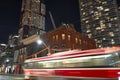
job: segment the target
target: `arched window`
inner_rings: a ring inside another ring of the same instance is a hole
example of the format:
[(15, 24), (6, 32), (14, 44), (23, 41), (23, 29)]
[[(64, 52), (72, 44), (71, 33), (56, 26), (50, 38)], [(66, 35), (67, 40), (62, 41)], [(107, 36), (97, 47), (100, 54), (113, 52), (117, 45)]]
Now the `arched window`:
[(66, 46), (64, 45), (66, 44), (62, 44), (61, 48), (64, 50)]
[(58, 48), (59, 47), (55, 44), (53, 47), (54, 53), (56, 53)]

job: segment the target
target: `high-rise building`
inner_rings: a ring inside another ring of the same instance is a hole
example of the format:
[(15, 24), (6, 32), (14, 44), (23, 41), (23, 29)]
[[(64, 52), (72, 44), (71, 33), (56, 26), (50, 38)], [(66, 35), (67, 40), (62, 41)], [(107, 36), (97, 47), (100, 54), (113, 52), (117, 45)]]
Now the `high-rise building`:
[(119, 16), (120, 19), (120, 5), (118, 8)]
[(8, 46), (10, 47), (14, 47), (19, 45), (19, 36), (15, 35), (9, 35), (8, 42)]
[(45, 10), (46, 12), (45, 4), (41, 2), (43, 1), (41, 0), (22, 0), (21, 16), (21, 18), (20, 25), (22, 29), (20, 29), (19, 33), (20, 31), (19, 35), (23, 37), (21, 38), (26, 38), (35, 34), (41, 34), (45, 32)]
[(116, 0), (79, 0), (80, 10), (81, 25), (82, 33), (95, 40), (97, 44), (97, 47), (106, 47), (120, 45), (120, 22), (119, 17), (117, 4)]

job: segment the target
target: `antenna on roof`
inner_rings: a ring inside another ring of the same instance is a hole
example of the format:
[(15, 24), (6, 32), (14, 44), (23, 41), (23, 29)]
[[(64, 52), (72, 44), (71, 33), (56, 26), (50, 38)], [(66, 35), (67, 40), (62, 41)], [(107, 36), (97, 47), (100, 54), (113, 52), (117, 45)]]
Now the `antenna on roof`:
[(49, 11), (50, 18), (54, 29), (56, 29), (56, 26), (52, 16), (51, 12)]

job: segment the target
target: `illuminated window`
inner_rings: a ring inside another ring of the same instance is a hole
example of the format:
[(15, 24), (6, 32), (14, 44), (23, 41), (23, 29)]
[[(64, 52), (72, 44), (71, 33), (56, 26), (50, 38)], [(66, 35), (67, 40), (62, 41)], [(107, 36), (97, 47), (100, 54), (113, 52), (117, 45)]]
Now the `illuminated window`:
[(88, 5), (92, 5), (92, 2), (88, 2)]
[(99, 14), (98, 13), (97, 10), (94, 14), (95, 16)]
[(85, 23), (88, 23), (90, 21), (85, 21)]
[(79, 43), (81, 44), (81, 39), (79, 39)]
[(55, 38), (55, 36), (53, 36), (53, 41)]
[(119, 18), (115, 17), (114, 20), (117, 20)]
[(24, 48), (22, 48), (21, 51), (21, 53), (24, 53)]
[(102, 28), (98, 27), (97, 26), (96, 30), (100, 30)]
[(84, 18), (80, 19), (83, 21), (86, 19)]
[(113, 38), (111, 41), (111, 44), (115, 44), (115, 42)]
[(90, 27), (89, 23), (88, 25), (87, 23), (86, 28), (89, 29)]
[(26, 46), (24, 49), (24, 52), (26, 55), (27, 51)]
[(85, 46), (86, 42), (86, 41), (84, 40), (83, 42)]
[(81, 8), (81, 12), (83, 9), (84, 8)]
[(82, 7), (86, 6), (84, 5), (83, 3)]
[(99, 18), (100, 17), (96, 16), (95, 20), (98, 20)]
[(102, 16), (102, 13), (96, 11), (94, 14), (95, 18), (100, 19), (98, 18)]
[(87, 13), (83, 12), (83, 16), (84, 15)]
[(115, 19), (111, 18), (110, 21), (113, 21)]
[(76, 43), (78, 43), (78, 38), (75, 38)]
[(56, 40), (58, 40), (58, 35), (56, 35)]
[(35, 19), (36, 19), (36, 17), (32, 17)]
[(87, 30), (87, 33), (92, 32), (89, 30)]
[(69, 34), (68, 37), (69, 42), (71, 37)]
[(116, 32), (120, 30), (118, 29), (115, 30)]
[(106, 40), (106, 38), (103, 38), (103, 40)]
[(101, 29), (101, 31), (105, 31), (105, 29)]
[(95, 12), (94, 11), (90, 11), (91, 14)]
[(65, 34), (62, 34), (62, 40), (66, 39), (65, 38)]
[(103, 2), (101, 3), (103, 4), (107, 4), (107, 2), (105, 1)]
[(105, 13), (106, 16), (110, 15), (108, 14), (110, 13)]
[(110, 23), (107, 25), (110, 27), (112, 27), (112, 24)]
[(37, 0), (35, 1), (39, 3), (40, 1), (41, 0)]
[(117, 26), (118, 28), (118, 24), (114, 24), (116, 28)]
[(83, 5), (83, 2), (80, 2), (80, 5)]
[(22, 49), (19, 50), (20, 54), (22, 53)]
[(99, 10), (103, 10), (103, 6), (100, 6), (96, 8)]
[(111, 9), (107, 8), (103, 11), (109, 11)]
[(114, 35), (114, 33), (113, 32), (109, 32), (109, 35), (113, 37)]
[(103, 46), (101, 45), (97, 46), (100, 48)]
[(92, 34), (88, 34), (88, 37), (91, 38), (92, 36)]
[(101, 43), (100, 39), (99, 41), (98, 39), (97, 43)]
[(94, 40), (97, 42), (97, 39)]
[(101, 29), (105, 29), (106, 27), (104, 23), (100, 23)]

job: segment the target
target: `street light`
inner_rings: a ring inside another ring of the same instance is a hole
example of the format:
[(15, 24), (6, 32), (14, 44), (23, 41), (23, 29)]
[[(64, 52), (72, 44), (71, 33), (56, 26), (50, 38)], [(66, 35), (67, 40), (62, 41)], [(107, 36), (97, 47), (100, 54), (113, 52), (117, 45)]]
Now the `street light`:
[(7, 59), (6, 58), (6, 62), (9, 62), (11, 60)]
[(48, 54), (46, 55), (50, 55), (50, 47), (45, 44), (47, 43), (44, 43), (40, 38), (38, 41), (37, 39), (37, 44), (41, 45), (42, 43), (48, 50)]
[(43, 43), (42, 40), (37, 40), (37, 42), (39, 45)]

